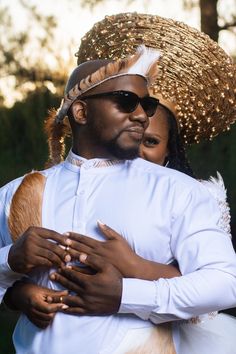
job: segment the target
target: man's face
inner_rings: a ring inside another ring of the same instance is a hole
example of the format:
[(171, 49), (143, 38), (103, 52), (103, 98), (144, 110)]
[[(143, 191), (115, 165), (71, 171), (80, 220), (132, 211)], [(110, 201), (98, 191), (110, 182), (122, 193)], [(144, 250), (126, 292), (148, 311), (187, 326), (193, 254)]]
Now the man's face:
[[(95, 156), (99, 157), (114, 157), (122, 159), (132, 159), (138, 156), (139, 146), (142, 140), (144, 132), (148, 125), (148, 118), (141, 105), (139, 104), (133, 112), (129, 113), (124, 112), (117, 102), (109, 96), (97, 99), (93, 98), (86, 100), (87, 106), (87, 123), (86, 128), (92, 149), (94, 149)], [(132, 92), (140, 97), (144, 97), (148, 95), (146, 82), (141, 76), (128, 75), (113, 79), (112, 79), (92, 90), (88, 92), (87, 96), (104, 92), (119, 91), (119, 90)]]

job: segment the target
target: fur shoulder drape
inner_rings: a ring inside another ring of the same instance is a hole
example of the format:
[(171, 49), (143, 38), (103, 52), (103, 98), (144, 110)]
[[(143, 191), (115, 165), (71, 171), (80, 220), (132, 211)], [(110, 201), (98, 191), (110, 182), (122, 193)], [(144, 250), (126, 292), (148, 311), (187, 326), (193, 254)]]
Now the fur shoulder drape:
[(42, 226), (42, 208), (43, 194), (46, 180), (45, 176), (38, 172), (33, 172), (26, 175), (17, 189), (12, 199), (8, 221), (8, 225), (9, 229), (13, 242), (14, 242), (26, 231), (28, 227), (33, 226)]

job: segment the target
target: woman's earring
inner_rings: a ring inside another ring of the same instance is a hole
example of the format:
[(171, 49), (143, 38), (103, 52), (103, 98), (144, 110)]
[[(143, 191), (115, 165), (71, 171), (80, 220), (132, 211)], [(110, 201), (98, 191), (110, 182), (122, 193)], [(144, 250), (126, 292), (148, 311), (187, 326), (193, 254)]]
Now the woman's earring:
[(169, 163), (168, 157), (166, 157), (163, 165), (164, 167), (168, 167)]

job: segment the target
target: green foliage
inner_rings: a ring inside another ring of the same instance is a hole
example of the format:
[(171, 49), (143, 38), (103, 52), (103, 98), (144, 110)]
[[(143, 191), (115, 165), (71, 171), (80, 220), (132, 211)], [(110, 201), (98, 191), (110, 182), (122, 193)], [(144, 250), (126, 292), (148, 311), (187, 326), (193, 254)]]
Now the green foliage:
[(10, 109), (4, 108), (0, 108), (0, 124), (1, 128), (0, 133), (0, 164), (2, 173), (0, 175), (0, 185), (2, 185), (9, 181), (34, 169), (42, 169), (47, 158), (48, 153), (47, 149), (46, 136), (44, 135), (43, 126), (44, 119), (47, 114), (47, 110), (51, 107), (60, 105), (58, 97), (53, 96), (50, 91), (45, 88), (41, 90), (37, 90), (29, 95), (24, 101), (15, 103), (15, 105)]
[[(23, 97), (27, 97), (28, 93), (33, 91), (34, 89), (51, 86), (57, 92), (61, 94), (66, 80), (68, 67), (73, 60), (73, 57), (67, 61), (57, 53), (61, 51), (54, 46), (57, 24), (55, 17), (49, 15), (41, 14), (37, 7), (24, 0), (20, 0), (17, 5), (21, 7), (21, 14), (27, 18), (27, 26), (17, 30), (14, 25), (14, 21), (8, 7), (3, 7), (0, 3), (0, 76), (2, 83), (0, 87), (0, 103), (5, 104), (4, 100), (9, 92), (9, 88), (4, 90), (4, 87), (10, 83), (12, 91), (17, 90)], [(70, 46), (68, 42), (68, 51)]]

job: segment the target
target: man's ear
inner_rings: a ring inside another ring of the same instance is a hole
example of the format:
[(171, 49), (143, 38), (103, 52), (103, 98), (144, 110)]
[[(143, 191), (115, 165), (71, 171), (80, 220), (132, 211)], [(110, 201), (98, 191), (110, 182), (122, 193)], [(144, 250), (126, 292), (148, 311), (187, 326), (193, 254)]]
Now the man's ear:
[(86, 103), (82, 101), (78, 100), (74, 102), (71, 108), (71, 111), (73, 115), (75, 121), (80, 124), (83, 125), (87, 123), (87, 110)]

